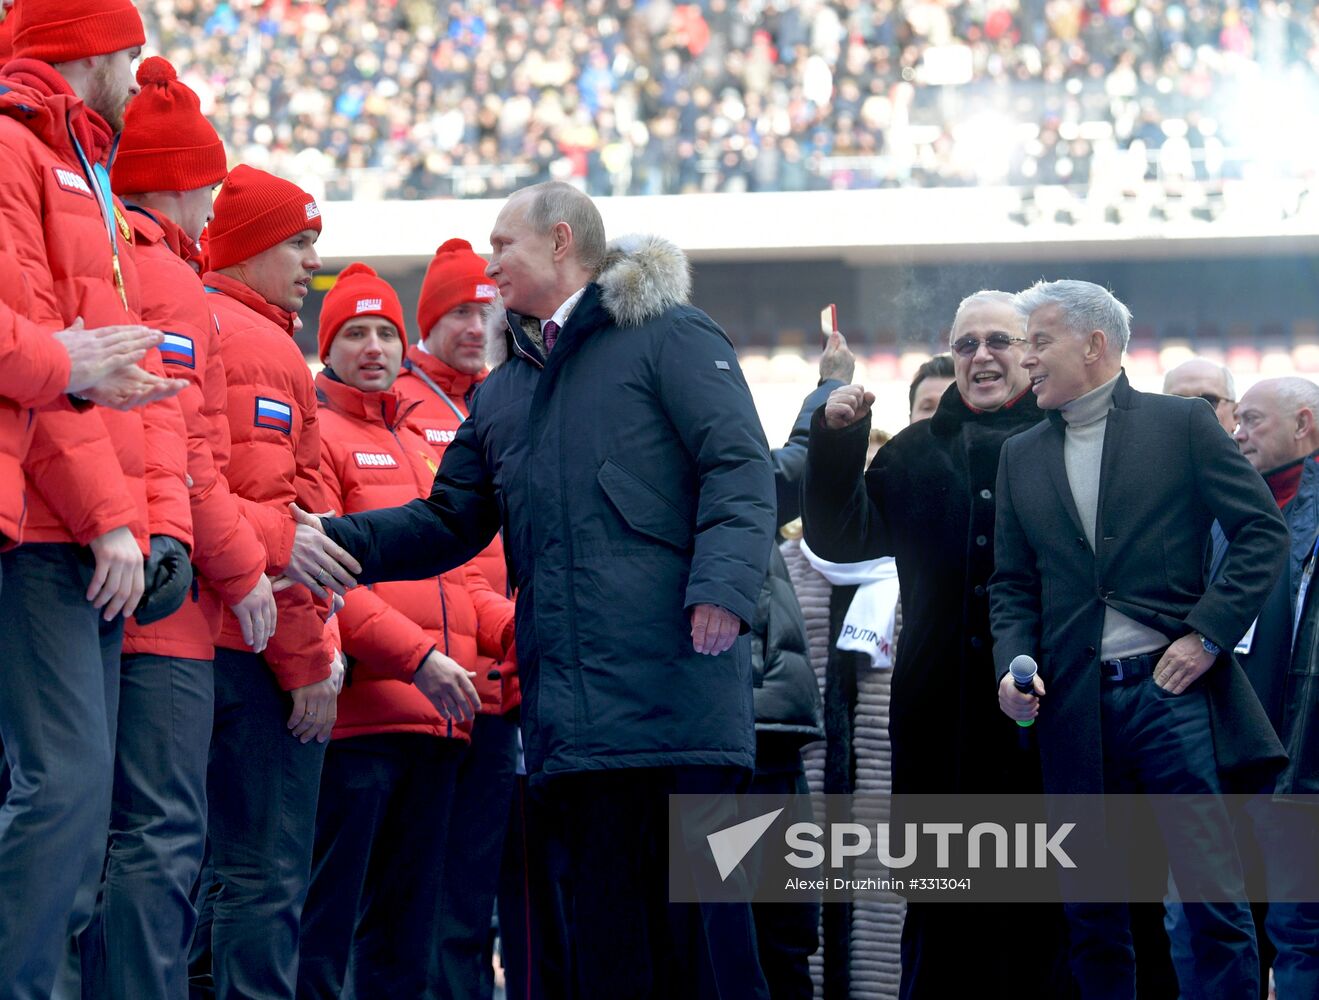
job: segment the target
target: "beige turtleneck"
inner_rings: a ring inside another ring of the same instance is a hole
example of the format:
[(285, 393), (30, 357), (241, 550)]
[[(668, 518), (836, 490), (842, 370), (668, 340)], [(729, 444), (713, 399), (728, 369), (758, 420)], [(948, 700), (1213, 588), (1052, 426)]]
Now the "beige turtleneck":
[[(1095, 547), (1101, 467), (1107, 420), (1117, 379), (1116, 374), (1111, 380), (1061, 407), (1060, 412), (1066, 424), (1064, 458), (1067, 477), (1086, 537), (1093, 552)], [(1108, 606), (1105, 613), (1100, 651), (1100, 659), (1116, 659), (1156, 650), (1168, 644), (1167, 637)]]

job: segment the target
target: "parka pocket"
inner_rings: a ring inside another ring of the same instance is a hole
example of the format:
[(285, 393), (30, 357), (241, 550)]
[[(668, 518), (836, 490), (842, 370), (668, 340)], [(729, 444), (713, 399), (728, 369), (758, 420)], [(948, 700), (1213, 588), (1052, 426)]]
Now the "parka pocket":
[(692, 541), (692, 531), (688, 520), (668, 498), (637, 476), (608, 458), (597, 473), (597, 480), (611, 503), (628, 526), (638, 533), (682, 551), (688, 550)]

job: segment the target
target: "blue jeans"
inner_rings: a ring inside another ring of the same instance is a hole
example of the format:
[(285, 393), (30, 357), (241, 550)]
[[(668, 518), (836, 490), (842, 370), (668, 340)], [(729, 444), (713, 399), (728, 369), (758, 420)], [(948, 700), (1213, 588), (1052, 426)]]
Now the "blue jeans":
[[(1279, 999), (1319, 997), (1319, 903), (1305, 896), (1319, 881), (1319, 811), (1312, 806), (1272, 800), (1267, 794), (1251, 799), (1237, 823), (1238, 838), (1257, 847), (1262, 866), (1265, 894), (1270, 900), (1263, 925), (1276, 952), (1272, 969)], [(1172, 954), (1185, 1000), (1212, 1000), (1197, 984), (1193, 971), (1192, 936), (1181, 901), (1175, 897), (1175, 886), (1170, 886), (1165, 923), (1172, 946)]]
[[(1217, 771), (1207, 695), (1199, 683), (1180, 695), (1168, 694), (1147, 678), (1130, 684), (1103, 683), (1101, 701), (1105, 793), (1197, 796), (1172, 804), (1160, 799), (1154, 811), (1174, 876), (1193, 898), (1202, 891), (1210, 898), (1229, 898), (1237, 902), (1188, 902), (1183, 909), (1192, 938), (1192, 975), (1211, 997), (1251, 998), (1258, 993), (1258, 953), (1241, 868), (1225, 802), (1211, 798), (1222, 791)], [(1073, 902), (1065, 905), (1071, 936), (1071, 963), (1083, 997), (1104, 1000), (1135, 997), (1135, 957), (1126, 904)]]

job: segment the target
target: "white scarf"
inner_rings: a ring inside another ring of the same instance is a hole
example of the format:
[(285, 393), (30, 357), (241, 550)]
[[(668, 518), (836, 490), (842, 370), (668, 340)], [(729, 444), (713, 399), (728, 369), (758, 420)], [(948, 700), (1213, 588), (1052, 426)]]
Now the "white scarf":
[(814, 569), (834, 586), (857, 585), (858, 589), (849, 607), (836, 645), (839, 649), (867, 653), (873, 669), (887, 669), (893, 666), (893, 643), (899, 588), (895, 560), (889, 557), (854, 563), (839, 564), (824, 560), (811, 551), (804, 539), (800, 543), (801, 550)]

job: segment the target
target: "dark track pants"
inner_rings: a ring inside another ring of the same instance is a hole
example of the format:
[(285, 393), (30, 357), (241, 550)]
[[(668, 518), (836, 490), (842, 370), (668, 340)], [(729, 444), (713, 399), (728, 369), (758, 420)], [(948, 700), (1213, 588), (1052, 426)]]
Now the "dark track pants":
[(512, 795), (517, 751), (517, 722), (506, 717), (482, 714), (475, 719), (471, 743), (459, 767), (449, 827), (445, 880), (441, 895), (439, 932), (435, 939), (430, 987), (425, 995), (428, 1000), (490, 1000), (493, 990), (491, 925)]
[(312, 878), (302, 922), (302, 949), (297, 992), (300, 1000), (328, 1000), (346, 995), (358, 1000), (423, 997), (431, 952), (438, 931), (441, 888), (446, 875), (444, 856), (457, 772), (466, 747), (459, 741), (420, 734), (392, 733), (336, 739), (327, 750), (317, 822)]
[(68, 943), (79, 936), (90, 920), (104, 860), (110, 806), (122, 617), (107, 625), (84, 597), (95, 567), (90, 551), (74, 545), (30, 543), (0, 555), (0, 662), (0, 733), (9, 785), (0, 814), (0, 997), (46, 1000), (51, 994), (58, 969), (75, 958), (68, 955)]
[(568, 927), (550, 868), (548, 818), (539, 790), (531, 787), (525, 774), (515, 776), (499, 883), (498, 914), (506, 996), (511, 1000), (546, 1000), (557, 995), (549, 987), (564, 982), (567, 946), (563, 939)]
[(309, 881), (318, 793), (326, 745), (313, 741), (303, 744), (285, 727), (293, 706), (291, 696), (279, 688), (273, 673), (258, 654), (218, 648), (215, 661), (215, 712), (207, 779), (209, 848), (215, 886), (201, 886), (200, 894), (211, 913), (199, 916), (199, 929), (210, 923), (211, 968), (216, 996), (225, 1000), (281, 1000), (295, 996), (299, 948), (299, 926)]
[(85, 958), (83, 996), (121, 1000), (184, 1000), (188, 994), (187, 956), (197, 915), (191, 896), (201, 868), (206, 830), (206, 776), (214, 709), (213, 661), (143, 655), (124, 656), (121, 667), (118, 731), (108, 853), (101, 901), (91, 929), (97, 940), (84, 951), (99, 957), (90, 970)]

